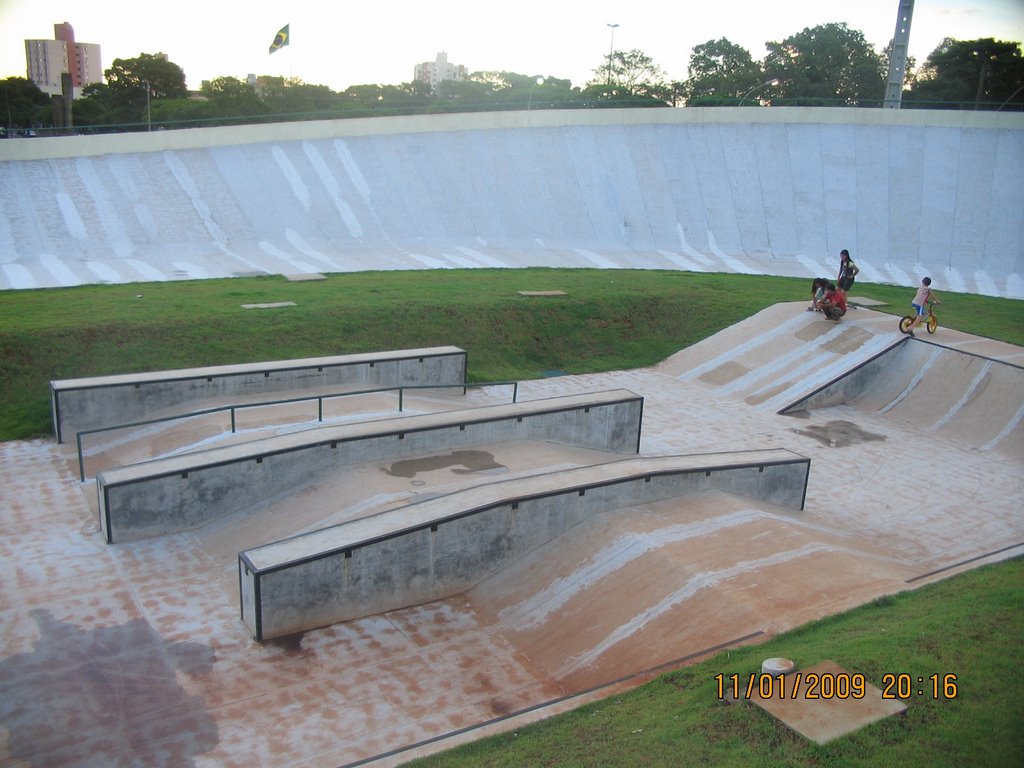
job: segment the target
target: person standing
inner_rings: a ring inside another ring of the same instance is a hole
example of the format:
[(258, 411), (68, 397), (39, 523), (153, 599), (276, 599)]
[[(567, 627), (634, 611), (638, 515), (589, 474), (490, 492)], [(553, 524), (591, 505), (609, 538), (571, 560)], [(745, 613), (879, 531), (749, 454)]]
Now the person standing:
[(840, 267), (836, 283), (838, 290), (842, 291), (844, 297), (847, 295), (855, 280), (856, 275), (859, 273), (859, 269), (851, 258), (848, 249), (843, 249), (840, 254)]

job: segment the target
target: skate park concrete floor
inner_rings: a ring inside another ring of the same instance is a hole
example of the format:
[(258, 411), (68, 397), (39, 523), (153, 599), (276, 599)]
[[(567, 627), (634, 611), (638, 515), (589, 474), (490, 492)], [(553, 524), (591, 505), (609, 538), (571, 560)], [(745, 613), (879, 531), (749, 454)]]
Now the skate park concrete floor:
[[(240, 621), (236, 559), (240, 549), (474, 484), (624, 457), (546, 443), (503, 444), (347, 469), (319, 486), (198, 530), (129, 544), (105, 545), (96, 516), (95, 483), (80, 483), (74, 446), (39, 440), (0, 443), (4, 514), (0, 522), (0, 757), (2, 765), (288, 766), (326, 768), (357, 763), (384, 766), (543, 717), (642, 683), (661, 669), (740, 643), (756, 642), (802, 623), (1024, 551), (1022, 405), (951, 364), (932, 370), (924, 404), (911, 393), (892, 410), (848, 404), (779, 416), (779, 403), (815, 385), (820, 371), (854, 367), (867, 352), (900, 342), (895, 317), (859, 308), (835, 325), (798, 304), (780, 304), (650, 368), (521, 382), (520, 400), (624, 387), (645, 398), (641, 453), (654, 456), (784, 447), (812, 459), (804, 511), (797, 512), (725, 494), (702, 494), (595, 516), (586, 524), (458, 596), (258, 645)], [(96, 467), (188, 448), (187, 429), (116, 437), (90, 450)], [(1008, 416), (997, 440), (970, 422), (928, 412), (937, 386), (957, 410), (969, 400)], [(940, 328), (931, 342), (1024, 366), (1024, 349)], [(411, 413), (508, 402), (508, 391), (472, 390), (464, 397), (421, 395), (406, 404)], [(392, 417), (394, 404), (383, 395), (366, 399), (336, 419)], [(316, 427), (275, 413), (273, 430)], [(209, 426), (193, 434), (196, 449), (219, 439)]]

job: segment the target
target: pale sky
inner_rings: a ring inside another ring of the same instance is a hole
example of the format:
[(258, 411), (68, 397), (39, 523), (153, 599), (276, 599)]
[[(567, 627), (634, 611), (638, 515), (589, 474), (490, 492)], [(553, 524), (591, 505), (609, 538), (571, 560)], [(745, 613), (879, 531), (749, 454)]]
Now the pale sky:
[[(351, 85), (371, 83), (395, 84), (412, 81), (414, 66), (446, 51), (450, 63), (465, 65), (469, 71), (498, 70), (571, 79), (573, 86), (583, 86), (610, 50), (642, 50), (674, 80), (684, 80), (693, 46), (724, 37), (748, 50), (757, 61), (765, 57), (765, 41), (780, 41), (807, 28), (830, 22), (845, 22), (881, 52), (893, 36), (899, 0), (813, 0), (666, 2), (662, 0), (523, 0), (502, 4), (462, 0), (423, 2), (281, 0), (174, 0), (160, 3), (119, 0), (0, 0), (0, 78), (26, 75), (24, 39), (53, 39), (53, 24), (70, 21), (78, 42), (100, 44), (104, 70), (116, 59), (161, 52), (184, 69), (189, 89), (199, 89), (202, 80), (228, 75), (244, 79), (248, 73), (294, 77), (339, 91)], [(1024, 0), (916, 0), (909, 49), (919, 65), (944, 37), (966, 40), (987, 37), (1014, 42), (1024, 41)], [(271, 55), (267, 52), (277, 30), (290, 23), (290, 45)]]

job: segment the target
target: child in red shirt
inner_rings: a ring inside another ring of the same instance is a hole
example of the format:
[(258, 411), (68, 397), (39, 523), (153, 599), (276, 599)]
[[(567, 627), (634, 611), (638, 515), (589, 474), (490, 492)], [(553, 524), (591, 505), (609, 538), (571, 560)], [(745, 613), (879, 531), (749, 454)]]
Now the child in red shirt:
[(837, 289), (834, 284), (829, 283), (826, 289), (825, 297), (819, 304), (826, 317), (834, 321), (838, 321), (847, 312), (847, 305), (845, 295), (843, 291)]

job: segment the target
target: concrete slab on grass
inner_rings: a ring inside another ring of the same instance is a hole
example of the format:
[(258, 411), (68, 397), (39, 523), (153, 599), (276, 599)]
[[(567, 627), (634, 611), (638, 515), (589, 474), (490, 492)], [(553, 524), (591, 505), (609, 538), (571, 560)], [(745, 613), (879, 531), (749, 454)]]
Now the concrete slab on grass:
[(853, 675), (833, 661), (825, 661), (806, 669), (777, 677), (770, 686), (754, 685), (750, 701), (781, 721), (796, 732), (820, 745), (824, 744), (887, 717), (904, 712), (907, 706), (899, 699), (884, 699), (882, 690), (868, 683), (864, 683), (863, 696), (859, 696), (860, 686), (853, 686)]

